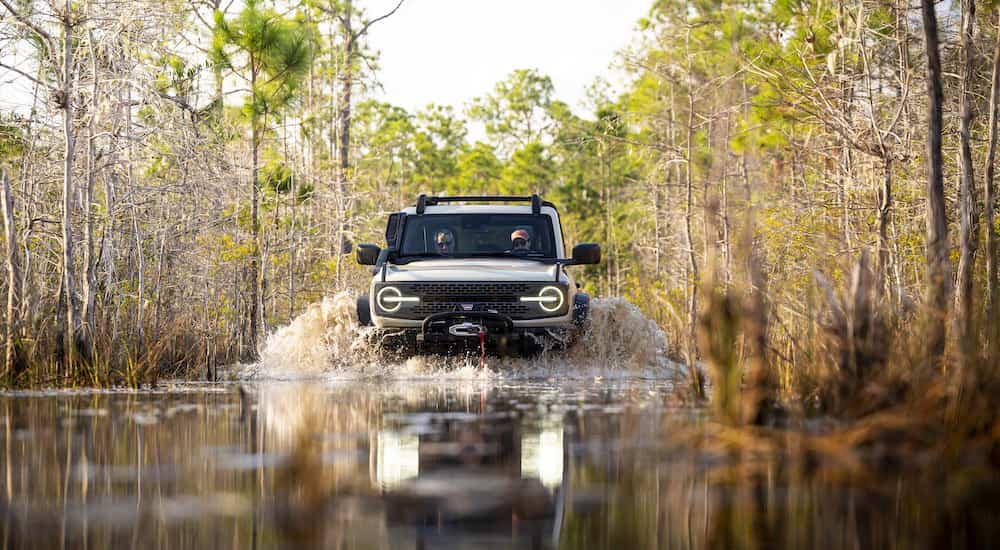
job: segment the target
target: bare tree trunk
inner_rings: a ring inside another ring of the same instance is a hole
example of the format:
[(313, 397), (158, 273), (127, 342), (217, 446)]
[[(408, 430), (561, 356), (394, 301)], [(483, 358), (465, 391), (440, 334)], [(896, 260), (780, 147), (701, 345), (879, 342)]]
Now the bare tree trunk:
[(840, 187), (842, 208), (841, 215), (842, 219), (841, 221), (844, 239), (845, 250), (850, 251), (853, 247), (850, 218), (850, 184), (853, 164), (851, 151), (848, 147), (846, 141), (841, 141), (842, 151), (840, 167), (840, 175), (841, 183)]
[(126, 85), (125, 96), (125, 110), (127, 165), (127, 173), (128, 187), (125, 195), (131, 198), (130, 210), (132, 218), (132, 227), (136, 253), (137, 305), (135, 321), (134, 345), (137, 352), (141, 352), (145, 337), (144, 333), (145, 275), (144, 253), (135, 200), (132, 196), (136, 188), (135, 165), (135, 157), (133, 141), (132, 100), (132, 85)]
[[(34, 159), (40, 132), (35, 131), (34, 119), (37, 115), (40, 83), (36, 83), (33, 87), (33, 93), (31, 109), (31, 115), (28, 120), (27, 136), (29, 145), (22, 161), (22, 168), (20, 174), (23, 184), (27, 189), (22, 188), (23, 196), (29, 199), (33, 196), (36, 183), (36, 174), (37, 164)], [(33, 303), (32, 286), (27, 283), (31, 276), (32, 270), (30, 238), (31, 227), (30, 220), (21, 245), (24, 251), (22, 277), (22, 294), (19, 306), (22, 315), (30, 317)], [(34, 209), (28, 205), (24, 205), (24, 219), (31, 220), (34, 216)], [(36, 74), (40, 77), (46, 67), (40, 63)]]
[[(687, 283), (689, 288), (688, 309), (688, 344), (689, 352), (687, 360), (692, 369), (696, 368), (695, 363), (698, 355), (696, 347), (697, 305), (698, 295), (699, 271), (694, 248), (692, 229), (693, 174), (692, 145), (694, 130), (694, 111), (695, 105), (692, 90), (688, 89), (687, 93), (688, 97), (688, 113), (686, 143), (686, 172), (685, 227), (685, 242), (687, 250), (689, 274), (690, 279)], [(690, 51), (687, 58), (690, 69)]]
[(933, 0), (921, 0), (922, 18), (926, 43), (928, 100), (928, 168), (926, 226), (926, 289), (929, 317), (926, 355), (933, 366), (939, 361), (945, 349), (946, 327), (950, 297), (950, 268), (948, 260), (948, 236), (943, 179), (942, 135), (942, 114), (943, 96), (937, 20)]
[[(661, 226), (662, 210), (662, 194), (659, 182), (655, 180), (652, 182), (653, 202), (654, 228), (654, 244), (653, 248), (654, 256), (654, 274), (658, 280), (661, 273), (661, 250), (662, 230)], [(665, 179), (669, 182), (670, 169), (668, 168), (665, 175)]]
[(70, 0), (66, 0), (63, 15), (63, 52), (62, 83), (64, 151), (62, 213), (62, 281), (66, 304), (66, 325), (63, 339), (66, 353), (66, 365), (70, 375), (75, 374), (76, 362), (76, 339), (80, 323), (76, 305), (74, 275), (73, 236), (71, 223), (73, 188), (73, 171), (75, 139), (73, 133), (73, 60), (72, 13)]
[(961, 170), (959, 194), (960, 237), (959, 241), (960, 255), (956, 293), (955, 315), (957, 335), (960, 347), (969, 352), (966, 345), (971, 325), (973, 292), (973, 274), (977, 245), (977, 217), (975, 200), (975, 187), (970, 139), (972, 121), (971, 90), (974, 74), (973, 29), (975, 18), (975, 0), (962, 0), (962, 19), (961, 40), (964, 62), (964, 69), (961, 82), (960, 156), (961, 162)]
[(116, 255), (118, 235), (115, 222), (116, 198), (116, 187), (117, 175), (113, 169), (105, 179), (105, 212), (107, 217), (103, 242), (102, 258), (104, 265), (104, 307), (107, 308), (107, 302), (111, 302), (111, 308), (115, 313), (110, 316), (112, 340), (116, 340), (118, 336), (119, 317), (118, 313), (121, 306), (121, 296), (117, 288), (117, 260)]
[(153, 307), (154, 307), (153, 318), (153, 341), (156, 342), (160, 339), (161, 313), (161, 299), (162, 279), (164, 268), (164, 264), (166, 240), (166, 230), (161, 232), (156, 268), (155, 284)]
[(732, 283), (732, 262), (731, 257), (732, 253), (730, 239), (729, 198), (729, 182), (728, 182), (730, 131), (730, 119), (727, 113), (725, 124), (725, 135), (723, 143), (724, 151), (724, 161), (722, 164), (721, 187), (721, 214), (722, 248), (724, 263), (724, 281), (725, 287), (728, 291)]
[(137, 260), (137, 303), (136, 326), (136, 349), (141, 350), (144, 343), (144, 317), (145, 295), (145, 263), (144, 252), (142, 244), (142, 236), (138, 220), (137, 207), (133, 204), (131, 208)]
[[(994, 48), (989, 111), (989, 142), (986, 163), (984, 189), (984, 207), (986, 283), (986, 326), (991, 327), (991, 333), (987, 335), (991, 346), (1000, 346), (1000, 329), (997, 317), (998, 282), (997, 259), (998, 252), (996, 243), (994, 181), (996, 149), (998, 133), (998, 103), (1000, 103), (1000, 31), (998, 31)], [(998, 28), (1000, 28), (1000, 10), (998, 10)]]
[(9, 383), (13, 383), (18, 374), (17, 347), (17, 342), (20, 336), (21, 317), (19, 308), (21, 299), (21, 278), (19, 262), (15, 221), (13, 211), (13, 199), (7, 174), (2, 173), (2, 201), (0, 205), (3, 209), (4, 229), (6, 245), (7, 267), (8, 278), (6, 319), (4, 340), (5, 344), (4, 379)]
[(87, 177), (83, 200), (84, 214), (84, 263), (85, 275), (83, 280), (82, 289), (84, 298), (82, 311), (83, 323), (83, 328), (81, 335), (82, 344), (88, 355), (92, 355), (92, 349), (95, 327), (96, 262), (94, 256), (94, 227), (92, 209), (96, 168), (96, 154), (94, 128), (97, 109), (98, 87), (98, 70), (97, 59), (94, 49), (94, 37), (92, 31), (88, 37), (88, 44), (90, 51), (92, 70), (92, 77), (91, 104), (89, 108), (87, 134)]
[[(260, 140), (259, 121), (255, 118), (251, 123), (251, 168), (251, 226), (252, 238), (250, 266), (252, 280), (250, 287), (250, 312), (249, 319), (250, 323), (248, 348), (251, 358), (255, 359), (257, 355), (258, 325), (260, 310), (260, 288), (261, 284), (260, 253), (260, 233), (258, 204), (259, 200), (259, 144)], [(256, 89), (257, 76), (255, 67), (252, 71), (251, 89)], [(254, 65), (253, 60), (250, 65)]]
[(892, 161), (890, 152), (883, 150), (883, 183), (878, 195), (878, 253), (876, 271), (876, 288), (879, 293), (886, 292), (892, 302), (893, 293), (888, 277), (891, 252), (888, 232), (891, 223), (892, 201)]
[(615, 295), (613, 285), (614, 280), (613, 269), (618, 265), (614, 243), (612, 221), (612, 201), (611, 190), (609, 184), (609, 170), (606, 165), (606, 160), (603, 155), (599, 155), (599, 164), (601, 168), (601, 174), (603, 182), (602, 189), (602, 199), (605, 209), (605, 240), (607, 244), (607, 256), (604, 260), (606, 268), (606, 277), (607, 281), (605, 293), (605, 297)]
[(294, 275), (297, 252), (299, 245), (297, 241), (296, 213), (297, 183), (297, 178), (295, 173), (293, 172), (290, 192), (291, 196), (290, 213), (290, 237), (291, 245), (289, 251), (289, 260), (287, 269), (289, 298), (288, 307), (288, 321), (290, 324), (294, 317), (296, 297), (295, 280)]
[(347, 224), (347, 214), (351, 203), (348, 193), (348, 175), (350, 151), (351, 119), (351, 99), (354, 76), (354, 61), (358, 51), (358, 42), (367, 32), (372, 25), (393, 15), (400, 7), (404, 0), (399, 0), (395, 7), (386, 13), (363, 23), (360, 29), (354, 30), (352, 21), (355, 15), (352, 0), (346, 0), (338, 6), (334, 7), (333, 3), (328, 7), (317, 6), (328, 15), (335, 15), (341, 24), (342, 56), (342, 65), (336, 79), (339, 85), (336, 109), (337, 113), (336, 119), (337, 143), (336, 152), (337, 166), (334, 179), (338, 212), (336, 243), (334, 245), (336, 257), (336, 277), (338, 289), (343, 285), (343, 256), (346, 251)]
[(353, 66), (356, 44), (352, 28), (352, 0), (345, 0), (345, 14), (341, 18), (341, 23), (344, 43), (343, 64), (338, 75), (340, 91), (338, 101), (338, 168), (336, 180), (338, 199), (338, 218), (337, 237), (335, 245), (337, 288), (341, 288), (343, 284), (342, 268), (343, 250), (346, 237), (348, 204), (347, 193), (347, 180), (349, 164), (351, 113), (351, 96), (353, 80)]

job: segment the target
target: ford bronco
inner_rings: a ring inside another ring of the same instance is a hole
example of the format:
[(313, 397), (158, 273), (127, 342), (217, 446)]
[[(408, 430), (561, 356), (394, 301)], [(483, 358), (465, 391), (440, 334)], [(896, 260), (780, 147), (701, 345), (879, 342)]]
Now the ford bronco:
[(587, 320), (590, 298), (580, 290), (565, 266), (600, 263), (600, 250), (596, 243), (576, 244), (570, 257), (566, 257), (558, 211), (552, 203), (542, 200), (538, 195), (437, 197), (419, 195), (416, 205), (389, 216), (385, 235), (386, 248), (364, 243), (357, 247), (357, 262), (375, 267), (368, 292), (357, 299), (357, 317), (362, 326), (374, 326), (384, 347), (417, 351), (439, 348), (486, 347), (500, 354), (532, 354), (548, 348), (565, 348)]

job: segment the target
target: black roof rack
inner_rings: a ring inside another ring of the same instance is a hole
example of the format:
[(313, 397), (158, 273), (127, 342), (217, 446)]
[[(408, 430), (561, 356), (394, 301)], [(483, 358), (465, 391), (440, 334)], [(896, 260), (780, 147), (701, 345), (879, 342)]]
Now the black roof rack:
[(528, 196), (462, 196), (440, 197), (429, 196), (422, 194), (418, 196), (416, 207), (416, 215), (424, 214), (426, 206), (431, 206), (446, 203), (471, 202), (530, 202), (532, 207), (532, 214), (539, 214), (542, 207), (545, 206), (555, 208), (554, 204), (547, 201), (543, 201), (539, 195), (535, 194)]

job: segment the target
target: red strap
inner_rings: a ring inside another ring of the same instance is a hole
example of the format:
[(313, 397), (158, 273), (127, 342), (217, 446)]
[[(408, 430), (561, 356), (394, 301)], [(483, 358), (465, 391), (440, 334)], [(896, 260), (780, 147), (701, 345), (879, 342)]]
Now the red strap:
[(485, 329), (481, 329), (479, 333), (479, 338), (481, 351), (480, 362), (480, 367), (481, 369), (485, 368)]

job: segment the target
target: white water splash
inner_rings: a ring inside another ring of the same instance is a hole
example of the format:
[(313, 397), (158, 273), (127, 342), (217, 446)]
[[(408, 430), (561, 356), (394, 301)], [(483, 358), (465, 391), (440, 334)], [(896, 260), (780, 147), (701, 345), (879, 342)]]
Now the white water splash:
[(548, 351), (535, 358), (505, 357), (488, 357), (486, 369), (481, 369), (478, 356), (415, 356), (398, 362), (380, 358), (370, 330), (359, 326), (356, 320), (355, 301), (346, 291), (312, 305), (289, 325), (278, 329), (267, 338), (258, 363), (241, 373), (247, 377), (282, 378), (296, 377), (420, 379), (483, 380), (506, 378), (547, 378), (554, 377), (576, 379), (644, 377), (672, 379), (683, 375), (684, 367), (666, 358), (667, 342), (664, 332), (634, 305), (622, 298), (593, 299), (591, 303), (589, 326), (567, 351)]
[(356, 353), (361, 333), (356, 319), (355, 302), (347, 292), (341, 292), (311, 305), (290, 324), (281, 328), (269, 335), (261, 352), (258, 366), (260, 371), (273, 376), (320, 374), (335, 366), (335, 361), (352, 358)]

